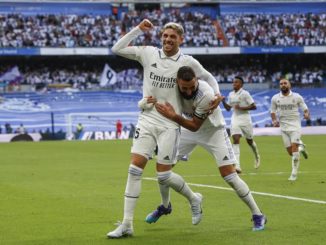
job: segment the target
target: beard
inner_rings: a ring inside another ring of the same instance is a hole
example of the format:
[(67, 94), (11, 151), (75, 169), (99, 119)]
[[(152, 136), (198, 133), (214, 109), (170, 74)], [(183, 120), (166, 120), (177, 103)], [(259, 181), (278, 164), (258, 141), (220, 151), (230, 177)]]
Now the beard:
[(194, 99), (197, 94), (198, 90), (198, 87), (200, 86), (197, 86), (196, 90), (189, 95), (186, 93), (181, 91), (179, 87), (178, 86), (179, 92), (184, 99), (189, 100)]
[(289, 92), (289, 88), (282, 88), (281, 90), (282, 94), (287, 94)]

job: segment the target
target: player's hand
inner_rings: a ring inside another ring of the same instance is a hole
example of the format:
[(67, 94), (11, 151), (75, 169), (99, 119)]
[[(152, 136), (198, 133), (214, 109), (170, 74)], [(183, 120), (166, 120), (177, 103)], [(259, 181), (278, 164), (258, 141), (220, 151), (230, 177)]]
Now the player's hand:
[(144, 19), (138, 26), (143, 32), (145, 32), (149, 31), (153, 28), (153, 24), (147, 19)]
[(279, 127), (280, 126), (279, 121), (273, 121), (272, 123), (273, 127)]
[(310, 119), (310, 115), (309, 112), (304, 112), (304, 119), (309, 120)]
[(171, 119), (175, 117), (176, 114), (174, 109), (172, 105), (170, 103), (166, 102), (165, 104), (157, 103), (155, 103), (155, 107), (158, 112), (167, 118)]
[(241, 108), (237, 103), (234, 107), (234, 109), (241, 110)]
[(145, 97), (139, 101), (138, 102), (138, 107), (143, 110), (147, 110), (152, 109), (154, 105), (157, 101), (153, 96), (147, 96), (149, 97)]
[(154, 104), (158, 101), (157, 100), (156, 98), (152, 96), (145, 97), (147, 98), (147, 103), (150, 104)]
[(207, 111), (208, 111), (209, 114), (212, 114), (213, 112), (219, 105), (222, 100), (226, 98), (225, 97), (220, 95), (215, 95), (215, 99), (210, 102), (210, 106)]

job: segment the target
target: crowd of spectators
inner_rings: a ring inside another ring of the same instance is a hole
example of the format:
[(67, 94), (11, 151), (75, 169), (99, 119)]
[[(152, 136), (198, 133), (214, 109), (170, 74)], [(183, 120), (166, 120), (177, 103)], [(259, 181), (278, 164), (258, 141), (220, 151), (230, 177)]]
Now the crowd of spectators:
[[(93, 15), (42, 15), (0, 14), (0, 47), (110, 47), (117, 41), (120, 35), (127, 32), (145, 18), (151, 19), (155, 27), (152, 31), (138, 37), (135, 41), (135, 45), (160, 45), (160, 27), (171, 20), (180, 23), (185, 27), (185, 38), (184, 47), (209, 47), (221, 46), (221, 36), (217, 37), (217, 29), (222, 26), (229, 46), (282, 45), (286, 46), (299, 45), (326, 45), (326, 14), (290, 14), (272, 15), (268, 14), (260, 15), (221, 15), (218, 19), (220, 25), (209, 15), (196, 11), (189, 12), (176, 8), (171, 9), (149, 10), (138, 11), (134, 10), (123, 13), (118, 19), (116, 15), (97, 16)], [(270, 62), (273, 68), (268, 65), (256, 65), (243, 61), (239, 64), (234, 60), (225, 61), (222, 67), (213, 60), (206, 62), (200, 61), (216, 78), (219, 83), (231, 83), (234, 76), (239, 75), (243, 77), (247, 83), (264, 83), (277, 84), (280, 78), (285, 76), (299, 86), (314, 86), (325, 82), (325, 65), (309, 65), (309, 61), (301, 67), (282, 67)], [(29, 62), (18, 65), (22, 75), (20, 83), (31, 85), (36, 89), (55, 84), (66, 84), (73, 88), (84, 90), (98, 87), (104, 64), (94, 65), (87, 64), (83, 66), (79, 64), (74, 65), (58, 66), (54, 60), (53, 65), (40, 63), (40, 65), (32, 66)], [(119, 63), (116, 83), (108, 85), (111, 90), (140, 90), (142, 85), (142, 73), (139, 68), (129, 67), (120, 67)], [(0, 75), (17, 64), (9, 66), (3, 63), (0, 67)], [(260, 64), (260, 60), (254, 64)]]
[(326, 45), (326, 13), (322, 14), (314, 14), (310, 13), (308, 14), (288, 14), (274, 15), (270, 14), (248, 15), (225, 15), (221, 16), (221, 22), (228, 40), (228, 46), (305, 46)]
[(36, 88), (34, 89), (41, 88), (45, 86), (56, 84), (56, 85), (61, 84), (66, 84), (73, 88), (83, 90), (92, 89), (93, 86), (99, 83), (99, 76), (100, 76), (99, 72), (95, 70), (91, 71), (85, 71), (81, 69), (73, 69), (51, 70), (47, 67), (35, 70), (29, 70), (24, 74), (22, 79), (21, 84), (27, 84), (31, 85)]
[(280, 72), (276, 72), (272, 74), (271, 75), (271, 80), (274, 87), (278, 87), (279, 82), (280, 78), (284, 77), (291, 81), (294, 86), (301, 87), (318, 87), (322, 85), (325, 78), (325, 71), (321, 69), (315, 68), (314, 70), (304, 69), (300, 71), (292, 72), (288, 72), (284, 74)]
[[(87, 70), (76, 66), (59, 69), (55, 66), (47, 67), (35, 67), (32, 69), (31, 67), (25, 66), (21, 73), (22, 77), (19, 84), (32, 85), (33, 90), (40, 90), (46, 87), (49, 88), (61, 88), (68, 87), (81, 90), (94, 90), (99, 89), (101, 76), (103, 70), (103, 66), (91, 67)], [(272, 86), (277, 87), (280, 78), (285, 77), (291, 81), (296, 87), (315, 87), (322, 86), (326, 78), (325, 70), (321, 67), (317, 67), (310, 69), (306, 68), (293, 71), (288, 71), (284, 72), (278, 71), (274, 72), (264, 68), (253, 66), (244, 66), (234, 67), (215, 68), (212, 66), (207, 68), (215, 77), (218, 83), (232, 83), (234, 76), (243, 76), (245, 83), (268, 83)], [(112, 90), (136, 90), (140, 91), (142, 89), (143, 77), (142, 70), (137, 68), (126, 68), (116, 72), (116, 82), (113, 84), (109, 84), (105, 87)]]
[(266, 69), (260, 69), (256, 67), (252, 66), (248, 66), (244, 67), (231, 68), (227, 68), (214, 70), (212, 72), (219, 84), (220, 83), (232, 83), (234, 79), (234, 76), (240, 76), (244, 78), (245, 83), (264, 83), (270, 81), (270, 75)]
[(216, 80), (220, 83), (232, 83), (234, 76), (239, 76), (243, 77), (246, 83), (263, 83), (270, 82), (273, 87), (278, 87), (279, 82), (281, 78), (287, 78), (294, 86), (299, 87), (317, 87), (322, 86), (325, 78), (325, 71), (321, 69), (316, 68), (313, 70), (305, 69), (293, 72), (286, 72), (284, 73), (280, 71), (274, 72), (268, 72), (266, 68), (261, 70), (254, 67), (242, 67), (245, 69), (240, 69), (230, 68), (222, 70), (218, 70), (213, 72), (215, 75)]
[(157, 10), (149, 11), (146, 10), (142, 11), (131, 11), (128, 13), (123, 14), (122, 21), (122, 31), (128, 32), (132, 28), (141, 22), (145, 18), (151, 20), (156, 28), (149, 32), (137, 38), (135, 42), (136, 45), (149, 45), (160, 46), (161, 43), (160, 38), (160, 33), (161, 27), (165, 24), (169, 22), (175, 22), (179, 23), (184, 27), (185, 31), (184, 42), (183, 46), (196, 47), (218, 46), (217, 37), (217, 31), (215, 26), (214, 21), (209, 15), (194, 11), (192, 12), (183, 12), (178, 9), (172, 9), (168, 11)]
[(43, 15), (27, 16), (20, 14), (2, 14), (0, 17), (0, 47), (85, 47), (103, 47), (112, 46), (121, 34), (120, 22), (117, 24), (113, 16), (73, 15)]
[[(120, 35), (128, 31), (139, 23), (143, 18), (147, 18), (153, 21), (156, 26), (160, 27), (166, 23), (172, 21), (180, 22), (184, 27), (186, 31), (185, 42), (185, 46), (217, 46), (216, 37), (216, 30), (213, 24), (213, 20), (208, 16), (199, 12), (189, 13), (184, 13), (177, 10), (172, 10), (168, 13), (160, 10), (148, 11), (131, 11), (122, 14), (121, 20), (116, 20), (115, 16), (71, 15), (45, 15), (26, 16), (19, 14), (4, 14), (0, 15), (0, 47), (64, 47), (68, 48), (73, 47), (111, 47), (118, 39)], [(156, 45), (160, 44), (160, 28), (154, 28), (151, 32), (147, 33), (136, 40), (136, 44), (152, 44)]]
[[(251, 15), (223, 15), (218, 18), (221, 25), (216, 24), (216, 19), (206, 14), (195, 11), (191, 12), (182, 11), (178, 8), (174, 9), (131, 11), (123, 13), (118, 20), (115, 15), (98, 16), (88, 15), (51, 15), (41, 14), (37, 15), (5, 14), (0, 14), (0, 47), (98, 47), (111, 47), (118, 40), (119, 36), (127, 32), (145, 18), (152, 20), (156, 28), (135, 40), (137, 45), (160, 45), (160, 28), (167, 22), (174, 21), (183, 25), (185, 29), (185, 40), (183, 46), (192, 47), (243, 46), (292, 46), (315, 45), (326, 45), (326, 14), (289, 14), (273, 15), (269, 14)], [(228, 43), (223, 45), (223, 38), (217, 35), (219, 26)]]

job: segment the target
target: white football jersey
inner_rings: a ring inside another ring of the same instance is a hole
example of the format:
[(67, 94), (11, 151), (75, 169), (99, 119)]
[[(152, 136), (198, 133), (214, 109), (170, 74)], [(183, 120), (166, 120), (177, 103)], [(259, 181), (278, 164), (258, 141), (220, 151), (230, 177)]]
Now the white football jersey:
[[(219, 93), (219, 89), (216, 80), (211, 78), (211, 74), (206, 71), (197, 60), (190, 56), (182, 54), (180, 49), (178, 53), (171, 57), (167, 57), (162, 50), (152, 46), (134, 46), (128, 47), (128, 44), (139, 35), (143, 33), (138, 27), (128, 33), (115, 44), (112, 49), (115, 53), (130, 59), (136, 60), (142, 64), (144, 77), (143, 88), (143, 97), (152, 96), (156, 98), (158, 102), (162, 103), (169, 102), (175, 109), (176, 113), (181, 114), (182, 107), (181, 104), (181, 96), (179, 93), (176, 80), (177, 71), (182, 66), (189, 66), (193, 68), (197, 77), (204, 77), (214, 89), (216, 93)], [(156, 111), (154, 106), (151, 110), (145, 110), (141, 113), (140, 118), (157, 125), (164, 125), (168, 127), (179, 127), (178, 124), (166, 118)]]
[(232, 91), (230, 92), (228, 96), (228, 101), (227, 103), (231, 106), (233, 111), (231, 119), (231, 124), (241, 125), (245, 125), (252, 124), (251, 118), (249, 110), (239, 110), (234, 108), (235, 105), (239, 105), (241, 107), (245, 107), (250, 105), (254, 103), (254, 101), (249, 92), (242, 88), (237, 91), (238, 92)]
[(210, 127), (225, 127), (225, 121), (221, 111), (220, 107), (217, 107), (212, 114), (208, 115), (208, 108), (210, 107), (210, 103), (215, 99), (215, 96), (212, 88), (204, 81), (198, 80), (199, 84), (198, 91), (196, 95), (193, 99), (188, 100), (182, 99), (183, 114), (185, 118), (190, 119), (195, 116), (201, 119), (206, 119), (200, 129)]
[(300, 130), (301, 126), (301, 124), (299, 108), (303, 111), (307, 109), (309, 109), (308, 108), (303, 99), (302, 96), (297, 93), (290, 91), (289, 95), (285, 96), (280, 92), (272, 97), (271, 106), (271, 113), (275, 113), (278, 114), (281, 130), (286, 131), (295, 131)]

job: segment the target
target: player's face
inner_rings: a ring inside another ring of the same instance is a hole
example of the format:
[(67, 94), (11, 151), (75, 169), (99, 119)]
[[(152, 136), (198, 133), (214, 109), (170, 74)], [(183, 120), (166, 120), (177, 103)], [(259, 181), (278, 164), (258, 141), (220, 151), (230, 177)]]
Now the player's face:
[(287, 94), (289, 91), (291, 87), (291, 86), (288, 80), (282, 79), (280, 82), (280, 89), (283, 94)]
[(183, 41), (183, 37), (178, 34), (177, 31), (170, 28), (169, 28), (165, 30), (164, 31), (162, 34), (162, 44), (164, 53), (168, 56), (172, 56), (176, 54), (179, 50), (179, 46), (181, 45)]
[(242, 81), (238, 79), (234, 79), (233, 82), (233, 88), (236, 92), (237, 91), (242, 87)]
[(177, 80), (179, 91), (183, 98), (189, 100), (194, 98), (198, 91), (198, 83), (197, 78), (194, 78), (190, 81), (185, 81), (181, 79), (179, 79)]

